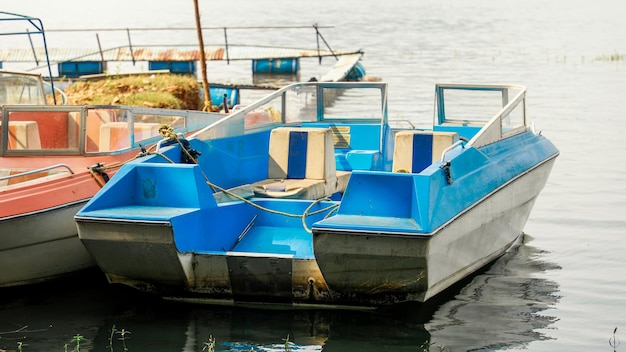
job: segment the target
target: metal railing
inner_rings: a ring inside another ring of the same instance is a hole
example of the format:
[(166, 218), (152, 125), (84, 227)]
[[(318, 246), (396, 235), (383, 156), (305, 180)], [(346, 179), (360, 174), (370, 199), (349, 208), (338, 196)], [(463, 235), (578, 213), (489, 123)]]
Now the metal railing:
[(46, 167), (28, 171), (17, 174), (6, 176), (4, 176), (0, 177), (0, 181), (8, 180), (14, 178), (30, 175), (59, 168), (66, 168), (71, 174), (75, 173), (71, 167), (69, 165), (65, 164), (58, 164)]

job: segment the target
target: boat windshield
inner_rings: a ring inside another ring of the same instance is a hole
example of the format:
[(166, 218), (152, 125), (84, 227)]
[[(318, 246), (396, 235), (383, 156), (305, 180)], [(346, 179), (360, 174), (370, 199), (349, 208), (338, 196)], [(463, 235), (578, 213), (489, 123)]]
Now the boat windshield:
[(40, 75), (36, 74), (5, 72), (0, 72), (0, 105), (15, 104), (19, 104), (42, 105), (46, 104), (43, 81)]
[(471, 141), (467, 144), (477, 147), (492, 143), (504, 138), (526, 131), (527, 127), (525, 104), (526, 91), (525, 87), (516, 85), (487, 85), (465, 84), (437, 84), (435, 94), (434, 129), (438, 131), (458, 132), (464, 137)]
[(222, 114), (197, 111), (145, 108), (125, 106), (42, 105), (17, 105), (3, 105), (0, 126), (0, 155), (56, 155), (113, 154), (122, 153), (138, 147), (156, 143), (163, 139), (160, 129), (162, 125), (177, 134), (186, 134), (222, 117)]
[(275, 127), (279, 125), (301, 125), (307, 123), (323, 123), (327, 124), (347, 122), (351, 123), (360, 122), (371, 124), (387, 124), (387, 83), (371, 82), (308, 82), (293, 84), (283, 88), (267, 96), (248, 106), (235, 109), (233, 113), (214, 124), (196, 133), (195, 137), (201, 140), (206, 140), (254, 132)]

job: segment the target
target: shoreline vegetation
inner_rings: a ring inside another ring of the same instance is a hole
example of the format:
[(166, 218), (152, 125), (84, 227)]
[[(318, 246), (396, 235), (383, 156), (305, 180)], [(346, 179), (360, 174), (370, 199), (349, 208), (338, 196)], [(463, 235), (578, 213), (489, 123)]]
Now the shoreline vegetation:
[(205, 107), (200, 94), (201, 90), (200, 84), (194, 76), (165, 73), (154, 74), (110, 75), (75, 81), (70, 83), (64, 90), (68, 100), (68, 105), (117, 105), (186, 110), (201, 110)]
[(598, 56), (596, 59), (598, 61), (607, 61), (611, 62), (616, 61), (626, 61), (626, 54), (624, 54), (614, 53), (614, 54)]

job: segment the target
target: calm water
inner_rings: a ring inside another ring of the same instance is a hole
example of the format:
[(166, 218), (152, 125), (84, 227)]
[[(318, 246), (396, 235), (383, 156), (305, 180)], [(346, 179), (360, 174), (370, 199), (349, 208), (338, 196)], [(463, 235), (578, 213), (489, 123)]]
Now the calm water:
[[(390, 84), (390, 118), (410, 119), (420, 126), (430, 123), (435, 82), (515, 83), (528, 86), (528, 111), (538, 130), (556, 143), (562, 153), (526, 227), (525, 243), (443, 299), (423, 308), (408, 306), (392, 312), (304, 312), (218, 308), (158, 303), (127, 290), (110, 288), (98, 279), (81, 284), (84, 278), (29, 289), (0, 292), (0, 347), (16, 348), (18, 339), (28, 343), (27, 351), (59, 350), (76, 332), (88, 338), (80, 350), (104, 351), (112, 326), (130, 331), (129, 351), (201, 351), (209, 336), (214, 335), (220, 350), (282, 351), (288, 335), (294, 350), (351, 351), (355, 350), (418, 351), (424, 342), (433, 344), (431, 351), (475, 351), (523, 350), (534, 351), (612, 351), (609, 341), (617, 327), (617, 337), (626, 341), (626, 241), (622, 238), (626, 231), (626, 60), (613, 61), (605, 59), (615, 54), (626, 55), (626, 27), (622, 2), (605, 0), (454, 0), (386, 1), (358, 0), (277, 1), (233, 0), (221, 3), (201, 1), (203, 26), (302, 25), (335, 25), (322, 32), (333, 48), (363, 48), (368, 75), (381, 77)], [(5, 4), (3, 11), (41, 17), (47, 29), (174, 26), (193, 26), (193, 2), (140, 0), (99, 2), (30, 0)], [(95, 45), (93, 32), (85, 39), (70, 39), (58, 34), (49, 36), (50, 47)], [(313, 32), (280, 38), (280, 44), (314, 44)], [(230, 42), (268, 41), (264, 33), (229, 34)], [(162, 33), (161, 40), (194, 43), (195, 33), (183, 38)], [(303, 76), (317, 69), (316, 60), (303, 65)], [(219, 77), (223, 69), (216, 64), (209, 67), (209, 77)], [(221, 39), (219, 33), (204, 38), (207, 44)], [(248, 75), (249, 65), (231, 67)], [(111, 34), (99, 35), (104, 47)], [(115, 350), (122, 351), (121, 341), (116, 340)], [(12, 45), (4, 37), (0, 46)], [(615, 350), (626, 350), (626, 343)]]

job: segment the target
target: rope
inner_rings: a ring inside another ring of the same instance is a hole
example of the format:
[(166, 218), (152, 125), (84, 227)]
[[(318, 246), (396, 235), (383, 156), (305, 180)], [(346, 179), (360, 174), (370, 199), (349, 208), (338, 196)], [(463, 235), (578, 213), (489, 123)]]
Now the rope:
[[(306, 217), (309, 216), (309, 215), (308, 211), (316, 204), (320, 201), (325, 200), (330, 200), (329, 198), (325, 197), (312, 202), (308, 207), (307, 207), (302, 215), (302, 223), (303, 227), (308, 233), (312, 233), (312, 230), (307, 226), (306, 221)], [(324, 210), (329, 209), (329, 213), (323, 218), (325, 219), (337, 210), (338, 206), (338, 204), (333, 204), (333, 205), (326, 208), (324, 208)], [(320, 212), (319, 210), (310, 214), (311, 215), (314, 215)]]
[[(324, 197), (313, 201), (305, 210), (302, 214), (295, 214), (276, 210), (264, 207), (225, 189), (211, 182), (202, 169), (200, 169), (206, 183), (213, 191), (218, 190), (228, 195), (260, 210), (270, 213), (293, 218), (300, 218), (304, 229), (309, 233), (313, 232), (306, 224), (306, 218), (315, 215), (329, 211), (324, 218), (327, 218), (335, 212), (339, 206), (338, 204), (333, 204), (324, 208), (319, 209), (313, 212), (309, 212), (315, 205), (323, 201), (330, 201), (330, 198)], [(107, 166), (99, 164), (88, 168), (90, 172), (98, 184), (103, 188), (104, 184), (98, 177), (106, 170), (120, 167), (127, 163), (144, 156), (151, 155), (156, 155), (162, 157), (168, 162), (174, 164), (175, 162), (163, 154), (158, 152), (150, 152), (156, 146), (154, 145), (146, 150), (144, 150), (134, 157), (128, 160)], [(170, 141), (176, 140), (182, 150), (193, 163), (199, 164), (197, 160), (182, 143), (180, 139), (171, 126), (163, 124), (159, 128), (159, 133)]]
[(89, 171), (96, 182), (98, 183), (101, 188), (104, 186), (104, 182), (98, 177), (101, 175), (99, 172), (94, 171), (94, 167), (88, 167)]
[[(225, 189), (216, 184), (212, 183), (208, 178), (202, 169), (200, 169), (206, 183), (215, 191), (216, 189), (226, 194), (262, 211), (283, 216), (295, 218), (301, 218), (304, 229), (309, 233), (313, 233), (306, 224), (306, 218), (315, 215), (328, 211), (330, 212), (324, 217), (326, 218), (336, 211), (340, 204), (333, 204), (327, 207), (309, 213), (310, 208), (323, 201), (329, 201), (332, 199), (325, 197), (316, 200), (309, 205), (302, 214), (296, 214), (279, 211), (261, 206), (247, 199)], [(187, 155), (187, 156), (197, 164), (198, 162), (182, 145), (179, 140), (180, 147)]]
[(158, 130), (159, 134), (170, 141), (173, 141), (178, 138), (172, 126), (167, 124), (161, 124)]
[(331, 201), (327, 196), (313, 201), (305, 210), (302, 214), (297, 214), (280, 211), (264, 207), (236, 194), (225, 189), (209, 181), (203, 171), (202, 173), (205, 178), (205, 181), (210, 187), (218, 190), (248, 204), (258, 209), (259, 210), (274, 214), (294, 218), (301, 218), (304, 229), (309, 233), (313, 233), (306, 224), (306, 218), (310, 216), (316, 215), (324, 212), (329, 211), (325, 218), (336, 211), (340, 204), (333, 204), (317, 210), (313, 212), (309, 212), (310, 209), (317, 204), (323, 201)]

